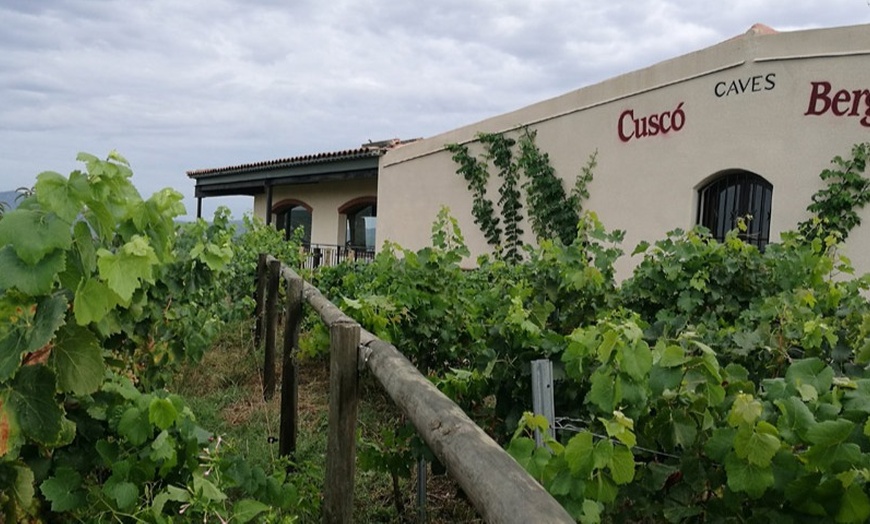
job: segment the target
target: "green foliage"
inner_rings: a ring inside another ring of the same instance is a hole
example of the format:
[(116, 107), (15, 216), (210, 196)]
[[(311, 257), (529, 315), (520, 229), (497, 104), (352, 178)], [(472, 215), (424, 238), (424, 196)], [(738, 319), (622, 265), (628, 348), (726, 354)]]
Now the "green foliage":
[(521, 196), (519, 190), (519, 170), (517, 164), (513, 160), (513, 154), (511, 149), (515, 144), (515, 140), (505, 137), (501, 134), (481, 134), (477, 137), (487, 150), (487, 158), (498, 170), (498, 175), (502, 180), (499, 190), (500, 197), (498, 203), (501, 210), (502, 220), (504, 227), (504, 247), (503, 258), (509, 263), (517, 263), (521, 258), (520, 250), (522, 245), (521, 237), (523, 233), (520, 224), (522, 217), (521, 211), (522, 207)]
[(519, 139), (520, 154), (518, 160), (518, 165), (527, 179), (523, 186), (526, 190), (526, 199), (533, 231), (538, 239), (558, 239), (564, 244), (571, 244), (576, 234), (576, 226), (581, 217), (583, 201), (589, 197), (588, 184), (591, 183), (596, 162), (597, 153), (593, 154), (575, 182), (575, 186), (569, 196), (551, 164), (547, 153), (542, 153), (535, 143), (536, 132), (525, 129), (523, 134)]
[(401, 517), (404, 513), (404, 505), (403, 496), (399, 485), (400, 479), (410, 477), (412, 464), (416, 455), (417, 448), (423, 447), (422, 442), (414, 438), (415, 433), (413, 427), (409, 422), (398, 427), (382, 428), (379, 440), (359, 439), (358, 450), (358, 463), (362, 471), (376, 472), (389, 474), (392, 482), (394, 503), (397, 513)]
[[(394, 246), (380, 253), (373, 264), (321, 275), (330, 295), (346, 299), (352, 315), (386, 336), (492, 434), (506, 442), (508, 451), (580, 521), (685, 521), (865, 522), (870, 516), (870, 327), (869, 276), (853, 277), (851, 265), (836, 249), (841, 233), (816, 221), (812, 230), (788, 233), (762, 251), (742, 241), (737, 230), (718, 243), (702, 228), (674, 232), (653, 244), (643, 243), (633, 253), (643, 257), (632, 276), (618, 286), (613, 269), (623, 234), (607, 232), (591, 213), (583, 216), (570, 244), (554, 238), (526, 250), (523, 262), (511, 264), (500, 258), (481, 258), (477, 269), (465, 272), (457, 266), (466, 251), (452, 222), (442, 212), (433, 231), (434, 246), (413, 253)], [(554, 362), (556, 414), (571, 422), (537, 449), (530, 432), (547, 429), (543, 418), (524, 413), (530, 405), (530, 361), (545, 357)]]
[(282, 473), (268, 475), (260, 469), (251, 467), (237, 455), (225, 452), (223, 440), (197, 426), (192, 413), (179, 396), (165, 393), (143, 394), (125, 377), (110, 375), (98, 393), (76, 406), (69, 414), (78, 428), (88, 428), (68, 445), (56, 451), (53, 463), (41, 475), (39, 491), (53, 514), (69, 519), (97, 522), (133, 519), (146, 522), (171, 522), (173, 515), (184, 515), (186, 519), (206, 520), (211, 516), (224, 520), (230, 517), (243, 522), (261, 514), (271, 514), (301, 506), (297, 487)]
[(845, 159), (837, 155), (831, 162), (839, 169), (825, 169), (819, 177), (828, 184), (813, 195), (812, 202), (806, 209), (813, 214), (813, 218), (799, 224), (798, 228), (801, 233), (810, 239), (834, 234), (841, 241), (845, 241), (852, 229), (862, 223), (858, 213), (870, 199), (870, 179), (863, 176), (870, 151), (870, 142), (853, 145), (851, 159)]
[(132, 173), (124, 157), (112, 152), (106, 161), (84, 153), (78, 157), (87, 167), (66, 177), (49, 171), (38, 176), (34, 190), (0, 220), (0, 257), (4, 270), (0, 276), (0, 440), (0, 520), (11, 522), (30, 520), (132, 520), (167, 523), (177, 514), (247, 518), (295, 507), (294, 487), (285, 477), (253, 472), (259, 481), (242, 485), (230, 472), (219, 476), (216, 472), (239, 467), (240, 459), (218, 453), (217, 446), (208, 447), (209, 434), (197, 427), (190, 412), (179, 397), (162, 392), (143, 394), (140, 388), (159, 386), (171, 371), (170, 363), (183, 359), (198, 360), (238, 301), (228, 294), (226, 283), (238, 277), (239, 270), (233, 266), (232, 232), (225, 211), (219, 211), (213, 223), (175, 224), (175, 218), (184, 212), (181, 194), (167, 189), (143, 200), (130, 180)]
[[(525, 129), (518, 141), (501, 133), (478, 133), (477, 139), (485, 149), (481, 160), (473, 157), (466, 145), (449, 144), (444, 147), (453, 154), (453, 159), (461, 167), (456, 171), (466, 179), (473, 198), (472, 214), (490, 246), (494, 248), (496, 256), (513, 265), (522, 259), (522, 199), (521, 188), (526, 190), (526, 199), (532, 229), (538, 240), (557, 239), (566, 245), (572, 243), (576, 235), (576, 226), (581, 219), (583, 201), (589, 197), (587, 186), (592, 180), (597, 153), (593, 154), (577, 179), (569, 196), (550, 164), (548, 155), (541, 152), (535, 143), (536, 132)], [(490, 163), (497, 169), (502, 182), (499, 188), (500, 199), (497, 203), (502, 217), (496, 217), (496, 207), (485, 197), (489, 174), (488, 167)], [(518, 157), (514, 159), (513, 147), (518, 145)], [(527, 180), (520, 184), (523, 174)]]
[[(396, 345), (422, 370), (438, 373), (438, 383), (466, 408), (487, 419), (497, 433), (509, 435), (522, 414), (530, 392), (527, 369), (531, 360), (558, 355), (566, 345), (564, 337), (579, 322), (594, 318), (597, 309), (607, 304), (614, 291), (612, 264), (620, 252), (614, 245), (621, 237), (621, 233), (607, 233), (592, 214), (584, 218), (571, 245), (565, 247), (558, 242), (543, 242), (541, 249), (529, 251), (532, 263), (511, 265), (502, 260), (482, 259), (478, 271), (463, 270), (458, 263), (469, 254), (454, 219), (443, 208), (433, 227), (433, 246), (414, 252), (393, 247), (382, 250), (371, 264), (320, 270), (316, 285), (371, 331)], [(571, 404), (577, 393), (568, 393), (564, 403)], [(489, 397), (496, 399), (494, 403), (483, 400)], [(452, 367), (457, 373), (444, 373)]]
[(228, 312), (228, 319), (238, 320), (250, 318), (254, 308), (252, 284), (255, 280), (259, 254), (267, 253), (277, 258), (290, 267), (300, 267), (303, 255), (301, 249), (302, 229), (297, 230), (294, 237), (289, 241), (285, 239), (284, 232), (266, 224), (259, 217), (243, 216), (244, 233), (233, 238), (233, 257), (229, 264), (225, 288), (232, 305)]
[(483, 233), (488, 244), (496, 249), (500, 247), (502, 230), (499, 224), (500, 220), (495, 214), (495, 209), (492, 201), (486, 198), (486, 188), (489, 178), (489, 173), (486, 165), (471, 155), (466, 145), (456, 144), (447, 144), (446, 149), (453, 154), (453, 160), (460, 165), (457, 173), (462, 175), (468, 184), (468, 190), (472, 192), (473, 201), (472, 210), (472, 215)]

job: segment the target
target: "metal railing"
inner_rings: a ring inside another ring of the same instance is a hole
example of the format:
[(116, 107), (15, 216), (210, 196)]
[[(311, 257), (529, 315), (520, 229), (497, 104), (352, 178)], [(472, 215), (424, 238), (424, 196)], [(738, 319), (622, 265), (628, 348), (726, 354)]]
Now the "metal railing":
[(364, 246), (355, 246), (349, 245), (345, 246), (325, 244), (308, 244), (303, 246), (304, 257), (302, 261), (302, 269), (314, 269), (320, 267), (328, 267), (338, 265), (342, 263), (358, 261), (369, 262), (374, 259), (375, 253), (373, 250)]

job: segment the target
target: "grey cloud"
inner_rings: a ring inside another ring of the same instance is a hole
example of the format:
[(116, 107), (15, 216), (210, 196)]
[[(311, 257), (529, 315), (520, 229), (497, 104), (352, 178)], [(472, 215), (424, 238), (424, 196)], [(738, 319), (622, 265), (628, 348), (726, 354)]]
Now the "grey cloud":
[(115, 147), (132, 161), (142, 194), (170, 185), (191, 196), (193, 184), (183, 175), (186, 169), (225, 165), (356, 146), (369, 139), (432, 135), (725, 40), (760, 22), (781, 30), (868, 22), (870, 11), (864, 0), (832, 0), (823, 4), (809, 0), (734, 0), (726, 5), (686, 0), (609, 1), (569, 0), (443, 0), (436, 2), (387, 2), (380, 0), (287, 1), (283, 0), (151, 0), (143, 3), (117, 0), (5, 0), (0, 8), (0, 131), (0, 190), (18, 187), (22, 173), (75, 169), (74, 154), (81, 149), (102, 155)]

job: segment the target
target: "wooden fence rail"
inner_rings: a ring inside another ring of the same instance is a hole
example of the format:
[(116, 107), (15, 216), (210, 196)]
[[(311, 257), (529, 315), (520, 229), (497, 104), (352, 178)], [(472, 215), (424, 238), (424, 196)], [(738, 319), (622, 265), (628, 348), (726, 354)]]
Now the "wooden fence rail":
[[(574, 523), (573, 519), (558, 502), (451, 400), (443, 394), (392, 345), (379, 339), (364, 329), (323, 296), (318, 289), (306, 282), (290, 268), (281, 266), (278, 278), (286, 282), (287, 295), (284, 346), (280, 450), (285, 451), (285, 424), (287, 435), (286, 451), (290, 455), (295, 449), (296, 421), (295, 362), (291, 355), (297, 340), (302, 301), (312, 307), (330, 330), (330, 405), (324, 502), (324, 522), (351, 522), (356, 436), (355, 432), (358, 397), (357, 372), (367, 368), (414, 426), (421, 437), (463, 490), (481, 516), (489, 523)], [(264, 303), (266, 292), (258, 292), (257, 310), (272, 321)], [(276, 322), (258, 322), (257, 341), (263, 335), (260, 329), (276, 330)], [(261, 257), (261, 265), (270, 265), (276, 258)], [(270, 274), (263, 268), (257, 275)], [(291, 370), (292, 378), (288, 378), (288, 363)], [(294, 399), (284, 402), (285, 395)]]

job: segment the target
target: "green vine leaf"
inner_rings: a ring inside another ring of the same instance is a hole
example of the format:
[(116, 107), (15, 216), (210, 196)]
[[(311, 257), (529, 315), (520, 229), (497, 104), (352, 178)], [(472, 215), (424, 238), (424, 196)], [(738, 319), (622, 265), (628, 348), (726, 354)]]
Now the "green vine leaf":
[(87, 177), (79, 171), (74, 171), (68, 179), (58, 173), (48, 171), (38, 175), (34, 190), (40, 204), (44, 209), (52, 211), (65, 221), (71, 223), (76, 219), (81, 212), (85, 201), (90, 198), (90, 188)]
[(59, 513), (76, 509), (82, 507), (86, 502), (86, 493), (81, 489), (82, 485), (82, 478), (80, 474), (71, 468), (65, 467), (61, 467), (56, 471), (54, 475), (43, 482), (40, 487), (40, 491), (51, 504), (52, 511)]
[(453, 154), (453, 160), (461, 165), (456, 173), (462, 175), (468, 184), (468, 190), (472, 192), (473, 201), (472, 208), (472, 215), (476, 224), (480, 227), (489, 245), (498, 250), (501, 243), (501, 229), (499, 225), (499, 220), (495, 215), (495, 209), (492, 201), (486, 198), (486, 190), (489, 174), (485, 166), (470, 154), (467, 146), (458, 144), (447, 144), (446, 149)]
[(152, 451), (148, 457), (156, 463), (160, 463), (160, 475), (164, 476), (171, 471), (177, 465), (177, 453), (176, 448), (177, 444), (174, 438), (170, 435), (168, 431), (164, 430), (155, 438), (151, 445)]
[(741, 459), (735, 454), (729, 454), (725, 460), (725, 467), (727, 475), (727, 483), (729, 488), (736, 492), (746, 492), (752, 499), (757, 499), (761, 497), (767, 489), (773, 487), (775, 479), (771, 466), (764, 467), (753, 464)]
[[(54, 251), (41, 258), (39, 262), (32, 265), (19, 258), (11, 244), (0, 249), (0, 265), (3, 269), (0, 273), (0, 290), (7, 289), (17, 289), (23, 293), (35, 296), (46, 294), (51, 290), (56, 276), (65, 268), (65, 252), (61, 250)], [(5, 223), (6, 219), (0, 220), (0, 224)]]
[(50, 369), (42, 365), (25, 366), (19, 370), (12, 382), (13, 390), (10, 396), (10, 404), (24, 434), (42, 444), (50, 445), (59, 439), (62, 427), (63, 411), (54, 397), (57, 389), (55, 375)]
[(573, 436), (565, 447), (564, 456), (567, 462), (569, 468), (573, 476), (583, 479), (588, 478), (591, 474), (595, 465), (593, 453), (594, 449), (593, 441), (593, 437), (591, 433), (584, 431)]
[(579, 520), (581, 524), (597, 524), (601, 522), (601, 514), (604, 508), (602, 504), (593, 500), (584, 499), (581, 508), (581, 512), (579, 516)]
[(711, 459), (720, 463), (724, 462), (725, 458), (732, 450), (736, 430), (729, 427), (727, 428), (717, 428), (713, 430), (711, 435), (704, 447), (705, 452)]
[(121, 302), (121, 298), (104, 283), (94, 279), (83, 279), (77, 288), (75, 293), (73, 310), (75, 315), (76, 323), (80, 326), (85, 326), (91, 323), (99, 323)]
[(686, 363), (690, 359), (686, 356), (684, 347), (672, 344), (664, 347), (661, 351), (657, 364), (664, 368), (670, 368), (679, 367)]
[(37, 351), (47, 345), (51, 340), (56, 332), (65, 322), (65, 315), (67, 310), (68, 304), (64, 295), (58, 293), (42, 299), (38, 303), (32, 329), (28, 333), (28, 342), (26, 350), (29, 352)]
[(606, 366), (601, 366), (591, 375), (591, 388), (587, 396), (587, 401), (592, 404), (605, 413), (609, 413), (613, 412), (618, 402), (621, 402), (621, 386), (619, 377), (611, 374)]
[(676, 446), (679, 446), (685, 450), (691, 449), (695, 442), (698, 432), (697, 424), (693, 418), (682, 412), (678, 411), (672, 414), (672, 421), (673, 441)]
[(535, 441), (527, 437), (515, 437), (510, 442), (507, 451), (524, 469), (528, 469), (530, 460), (535, 449)]
[(801, 386), (806, 385), (812, 386), (818, 394), (822, 394), (830, 390), (833, 383), (834, 376), (834, 372), (832, 368), (816, 357), (794, 361), (789, 367), (786, 373), (786, 380), (791, 386), (800, 391)]
[(620, 368), (633, 379), (638, 382), (645, 380), (652, 368), (653, 360), (653, 354), (648, 344), (641, 340), (631, 346), (625, 347), (619, 354)]
[(256, 500), (250, 499), (244, 499), (236, 502), (233, 507), (233, 521), (242, 524), (249, 522), (261, 514), (269, 510), (270, 507)]
[(17, 464), (13, 463), (5, 472), (2, 467), (4, 464), (0, 463), (0, 481), (9, 486), (10, 494), (18, 503), (22, 508), (29, 508), (33, 501), (35, 493), (34, 484), (35, 476), (33, 471), (25, 465)]
[(805, 403), (796, 397), (790, 397), (773, 402), (782, 413), (777, 422), (777, 428), (782, 436), (787, 442), (794, 443), (805, 441), (807, 437), (807, 431), (816, 424), (814, 416)]
[(119, 249), (117, 253), (112, 253), (105, 249), (100, 249), (97, 253), (100, 276), (107, 283), (108, 287), (120, 297), (124, 304), (128, 304), (132, 298), (133, 294), (143, 282), (153, 282), (153, 267), (159, 262), (155, 253), (145, 238), (137, 235)]
[(854, 443), (842, 443), (828, 446), (822, 445), (812, 445), (804, 455), (808, 465), (813, 468), (824, 470), (832, 469), (838, 471), (851, 467), (855, 464), (861, 463), (863, 455), (859, 446)]
[(122, 415), (118, 423), (118, 432), (128, 440), (133, 446), (139, 446), (145, 443), (151, 436), (153, 432), (147, 413), (136, 407), (129, 407)]
[(78, 395), (88, 395), (98, 390), (104, 379), (105, 366), (99, 341), (91, 331), (84, 327), (74, 326), (67, 326), (58, 333), (57, 341), (51, 355), (50, 363), (57, 373), (58, 386), (61, 391), (68, 391)]
[(836, 420), (826, 421), (817, 423), (807, 431), (807, 439), (814, 444), (820, 446), (831, 446), (839, 444), (845, 441), (855, 428), (855, 424), (849, 420), (841, 419)]
[(860, 485), (854, 484), (847, 488), (840, 502), (840, 506), (836, 516), (837, 523), (859, 523), (866, 522), (870, 516), (870, 500)]
[(739, 458), (747, 460), (750, 464), (761, 467), (770, 467), (774, 455), (779, 451), (781, 444), (775, 427), (764, 421), (759, 421), (753, 428), (745, 425), (739, 428), (734, 440), (734, 449)]
[(635, 462), (631, 450), (623, 446), (616, 446), (613, 451), (610, 463), (608, 467), (614, 482), (619, 485), (631, 483), (634, 479), (635, 471)]
[(636, 437), (633, 431), (634, 427), (633, 420), (627, 417), (621, 411), (615, 411), (613, 419), (610, 420), (599, 417), (599, 421), (603, 423), (609, 437), (615, 438), (621, 442), (626, 446), (630, 448), (635, 446), (637, 442)]
[(78, 221), (75, 225), (73, 231), (74, 238), (73, 243), (75, 250), (78, 254), (79, 261), (84, 274), (88, 276), (96, 270), (96, 251), (93, 234), (87, 222), (83, 221)]
[(727, 420), (730, 425), (736, 427), (744, 425), (753, 425), (761, 415), (763, 410), (763, 405), (757, 400), (750, 395), (743, 393), (739, 393), (736, 398), (729, 413)]
[(103, 485), (102, 489), (103, 493), (114, 501), (120, 510), (128, 510), (133, 508), (139, 496), (139, 489), (136, 484), (124, 479), (114, 473)]
[(169, 399), (153, 398), (149, 405), (149, 422), (153, 424), (161, 430), (165, 430), (171, 427), (175, 422), (178, 416), (178, 413), (175, 407)]
[(827, 183), (826, 187), (816, 192), (812, 198), (812, 202), (807, 208), (815, 217), (798, 224), (799, 231), (810, 240), (827, 238), (831, 234), (840, 241), (844, 241), (852, 230), (862, 223), (858, 213), (870, 200), (870, 179), (861, 175), (865, 170), (868, 157), (870, 157), (870, 142), (853, 145), (852, 158), (844, 159), (838, 156), (831, 162), (840, 169), (826, 169), (820, 174), (820, 178)]
[(213, 483), (198, 473), (195, 473), (193, 480), (194, 492), (208, 501), (220, 502), (226, 499), (227, 495), (225, 494)]
[(603, 471), (597, 471), (589, 482), (586, 483), (586, 497), (606, 504), (614, 502), (618, 494), (618, 487), (610, 476), (606, 475)]
[(22, 360), (22, 357), (26, 351), (22, 338), (18, 330), (11, 329), (0, 341), (0, 381), (4, 382), (13, 377), (19, 368)]
[(10, 245), (21, 260), (28, 266), (35, 266), (45, 257), (56, 250), (66, 250), (71, 246), (70, 223), (60, 219), (57, 215), (34, 209), (18, 209), (5, 214), (0, 222), (0, 246)]

